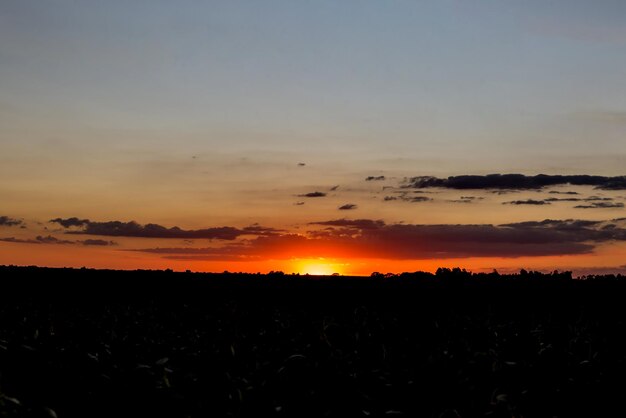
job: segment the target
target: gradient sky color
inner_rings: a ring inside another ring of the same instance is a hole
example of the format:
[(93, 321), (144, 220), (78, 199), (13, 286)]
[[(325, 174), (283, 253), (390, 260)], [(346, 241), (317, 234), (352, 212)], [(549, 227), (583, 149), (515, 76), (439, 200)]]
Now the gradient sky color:
[[(510, 190), (506, 195), (487, 190), (428, 189), (422, 195), (406, 188), (406, 178), (491, 173), (625, 175), (626, 155), (626, 3), (619, 1), (415, 1), (411, 0), (281, 1), (1, 1), (0, 5), (0, 216), (22, 221), (20, 225), (0, 225), (0, 263), (108, 267), (248, 271), (316, 271), (366, 274), (372, 271), (432, 270), (440, 265), (458, 265), (474, 269), (571, 268), (583, 271), (623, 270), (626, 250), (620, 237), (587, 242), (594, 250), (556, 255), (489, 254), (434, 258), (392, 259), (338, 247), (336, 256), (325, 250), (250, 256), (247, 246), (237, 258), (231, 250), (200, 260), (140, 251), (158, 248), (220, 248), (233, 243), (212, 239), (180, 239), (78, 234), (49, 220), (76, 217), (94, 222), (122, 221), (192, 229), (261, 226), (283, 236), (315, 237), (327, 227), (314, 223), (343, 219), (381, 220), (387, 225), (496, 225), (548, 219), (609, 221), (624, 217), (624, 190), (599, 190), (589, 186), (561, 185), (540, 190)], [(592, 202), (555, 201), (540, 205), (507, 203), (567, 196), (553, 192), (576, 192), (581, 200), (596, 196), (611, 204), (585, 208)], [(235, 244), (253, 246), (260, 235), (238, 235)], [(86, 239), (114, 241), (116, 245), (85, 245)], [(72, 241), (64, 244), (37, 241), (36, 236)], [(385, 180), (365, 180), (370, 176), (385, 176)], [(314, 191), (326, 196), (305, 197)], [(425, 196), (421, 202), (406, 197)], [(355, 209), (337, 209), (351, 203)]]

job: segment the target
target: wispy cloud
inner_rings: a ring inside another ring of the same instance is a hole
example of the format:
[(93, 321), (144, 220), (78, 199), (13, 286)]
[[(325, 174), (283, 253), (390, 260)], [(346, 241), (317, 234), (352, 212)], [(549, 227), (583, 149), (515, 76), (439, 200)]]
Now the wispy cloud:
[(624, 204), (620, 202), (612, 203), (614, 202), (595, 202), (589, 205), (580, 205), (574, 206), (574, 208), (583, 209), (595, 209), (616, 208), (624, 208)]
[(0, 238), (0, 242), (5, 242), (25, 244), (43, 244), (66, 245), (102, 246), (110, 246), (117, 245), (117, 243), (113, 241), (108, 241), (96, 239), (76, 240), (68, 240), (60, 239), (50, 235), (46, 236), (38, 236), (34, 239), (25, 239), (10, 237)]
[(522, 205), (545, 205), (550, 204), (550, 202), (546, 200), (541, 200), (527, 199), (525, 200), (517, 200), (513, 201), (503, 202), (503, 204)]
[(484, 200), (484, 197), (470, 196), (462, 196), (458, 199), (448, 200), (448, 202), (457, 203), (472, 203), (476, 202), (480, 200)]
[(401, 192), (398, 196), (385, 196), (382, 201), (398, 201), (396, 200), (407, 202), (417, 203), (431, 201), (434, 199), (424, 196), (419, 196), (411, 195), (405, 192)]
[(22, 225), (23, 221), (6, 216), (0, 216), (0, 226), (15, 226)]

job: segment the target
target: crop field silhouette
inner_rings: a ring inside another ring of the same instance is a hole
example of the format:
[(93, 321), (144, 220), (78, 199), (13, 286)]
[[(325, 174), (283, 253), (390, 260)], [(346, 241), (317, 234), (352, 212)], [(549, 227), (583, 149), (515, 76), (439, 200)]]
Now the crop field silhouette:
[(593, 276), (582, 280), (572, 279), (570, 273), (506, 275), (472, 274), (456, 269), (388, 277), (381, 275), (366, 278), (269, 275), (176, 273), (169, 271), (119, 271), (1, 267), (0, 276), (0, 417), (201, 417), (214, 416), (337, 417), (396, 416), (419, 417), (530, 417), (609, 416), (623, 410), (626, 364), (626, 279), (620, 276)]

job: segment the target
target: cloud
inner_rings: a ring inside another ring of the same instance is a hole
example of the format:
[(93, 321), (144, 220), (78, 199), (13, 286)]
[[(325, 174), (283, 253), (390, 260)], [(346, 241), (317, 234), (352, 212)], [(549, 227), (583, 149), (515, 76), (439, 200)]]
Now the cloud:
[(384, 175), (379, 175), (381, 176), (370, 176), (366, 177), (365, 181), (383, 181), (386, 179)]
[(87, 219), (80, 219), (76, 217), (72, 217), (66, 219), (58, 218), (50, 220), (49, 222), (54, 223), (58, 223), (65, 228), (75, 227), (79, 227), (84, 226), (89, 224), (91, 222)]
[[(150, 224), (142, 225), (133, 221), (128, 222), (116, 221), (97, 222), (74, 217), (65, 219), (59, 218), (53, 219), (49, 222), (58, 223), (67, 229), (66, 234), (78, 234), (104, 236), (129, 237), (154, 238), (199, 239), (209, 239), (232, 240), (244, 235), (263, 236), (275, 235), (284, 232), (284, 230), (273, 228), (264, 227), (258, 224), (254, 224), (240, 229), (232, 227), (217, 227), (194, 230), (184, 230), (176, 226), (169, 228), (156, 224)], [(84, 245), (104, 245), (98, 240), (91, 240), (90, 244)]]
[(446, 178), (440, 178), (429, 176), (412, 177), (407, 180), (406, 187), (419, 188), (477, 189), (512, 189), (516, 190), (541, 189), (550, 186), (563, 185), (567, 184), (576, 185), (594, 186), (598, 189), (611, 190), (626, 190), (626, 176), (609, 177), (586, 175), (549, 175), (541, 174), (534, 176), (528, 176), (520, 174), (491, 174), (489, 175), (469, 175), (453, 176)]
[(36, 239), (39, 242), (45, 244), (58, 244), (63, 245), (70, 244), (74, 244), (77, 242), (68, 240), (62, 240), (54, 237), (50, 235), (46, 236), (37, 236)]
[(504, 202), (501, 204), (525, 205), (544, 205), (551, 204), (546, 200), (540, 200), (529, 199), (525, 200), (518, 200), (514, 201)]
[(13, 237), (5, 237), (0, 239), (1, 242), (18, 243), (39, 244), (41, 244), (41, 242), (33, 239), (21, 239)]
[(338, 220), (321, 221), (315, 222), (311, 222), (310, 225), (336, 226), (364, 230), (368, 230), (381, 228), (385, 225), (384, 221), (380, 220), (360, 219), (353, 220), (343, 219), (336, 219)]
[(548, 192), (551, 194), (556, 194), (573, 195), (577, 195), (580, 193), (573, 191), (557, 191), (553, 190)]
[(592, 209), (611, 208), (624, 208), (624, 204), (622, 203), (600, 202), (595, 202), (590, 205), (580, 205), (574, 206), (574, 208), (585, 209)]
[(22, 221), (17, 219), (11, 218), (7, 216), (0, 216), (0, 226), (13, 226), (22, 225), (23, 223)]
[(109, 241), (97, 239), (88, 239), (81, 241), (76, 241), (81, 243), (86, 246), (110, 246), (117, 245), (117, 243), (113, 241)]
[(107, 246), (118, 245), (113, 241), (108, 241), (95, 239), (79, 240), (67, 240), (59, 239), (50, 235), (46, 236), (38, 236), (34, 239), (22, 239), (13, 237), (1, 238), (0, 237), (0, 241), (4, 242), (28, 244), (42, 244), (65, 245), (73, 245), (96, 246)]
[(390, 201), (399, 200), (403, 201), (416, 203), (429, 201), (434, 200), (430, 198), (423, 196), (410, 196), (406, 193), (401, 193), (398, 197), (392, 196), (386, 196), (382, 199), (385, 201)]
[(615, 200), (612, 198), (606, 197), (590, 196), (592, 197), (582, 198), (553, 198), (555, 197), (544, 199), (545, 202), (593, 202), (602, 201), (606, 202)]
[[(500, 225), (504, 227), (524, 228), (522, 229), (535, 228), (533, 229), (542, 228), (553, 228), (560, 229), (565, 228), (569, 229), (573, 227), (574, 229), (583, 228), (591, 228), (600, 225), (603, 221), (583, 220), (574, 220), (570, 219), (566, 220), (558, 220), (546, 219), (542, 221), (527, 221)], [(617, 221), (618, 219), (613, 220)]]
[(612, 201), (615, 199), (607, 197), (590, 196), (590, 197), (583, 199), (583, 200), (588, 202), (597, 201)]
[(304, 194), (297, 195), (300, 197), (314, 198), (317, 197), (325, 197), (327, 194), (323, 192), (315, 191), (316, 192), (311, 192)]
[(242, 229), (243, 235), (249, 235), (264, 236), (277, 235), (285, 231), (281, 229), (271, 228), (262, 226), (256, 223), (252, 225)]
[(189, 260), (216, 259), (245, 260), (323, 257), (332, 258), (428, 259), (466, 258), (471, 257), (506, 257), (574, 255), (592, 253), (598, 244), (610, 241), (626, 241), (626, 219), (616, 219), (609, 221), (567, 220), (550, 220), (513, 223), (501, 225), (481, 224), (443, 224), (435, 225), (413, 224), (387, 224), (381, 220), (361, 219), (338, 219), (312, 223), (308, 225), (323, 227), (304, 234), (283, 234), (261, 237), (220, 247), (206, 248), (153, 248), (133, 250)]
[(484, 198), (485, 197), (467, 196), (461, 196), (460, 199), (448, 200), (448, 202), (455, 203), (471, 203), (475, 202), (479, 200), (483, 200)]
[(77, 241), (64, 240), (58, 239), (50, 235), (47, 236), (38, 236), (34, 239), (23, 239), (11, 237), (5, 238), (0, 238), (0, 241), (7, 242), (15, 243), (38, 244), (59, 244), (57, 245), (75, 244)]
[(346, 204), (341, 206), (337, 209), (342, 210), (352, 210), (357, 209), (358, 206), (355, 204)]
[[(58, 223), (67, 229), (71, 227), (80, 227), (83, 229), (77, 230), (68, 230), (65, 234), (81, 234), (103, 236), (130, 237), (156, 238), (199, 239), (211, 239), (232, 240), (242, 235), (249, 234), (257, 235), (262, 231), (259, 229), (253, 229), (243, 230), (232, 227), (218, 227), (195, 230), (184, 230), (176, 226), (169, 228), (156, 224), (150, 224), (142, 225), (133, 221), (127, 222), (117, 221), (97, 222), (84, 219), (71, 218), (65, 219), (58, 218), (50, 221), (51, 222)], [(266, 229), (263, 233), (268, 233)]]
[(580, 198), (548, 198), (543, 200), (545, 201), (543, 202), (578, 202), (584, 200)]
[(419, 202), (417, 203), (422, 202), (430, 201), (433, 199), (423, 196), (414, 196), (412, 197), (401, 197), (402, 200), (409, 201), (414, 203)]
[(499, 190), (489, 190), (489, 193), (491, 193), (499, 195), (503, 195), (515, 193), (519, 193), (519, 190), (506, 190), (503, 189)]

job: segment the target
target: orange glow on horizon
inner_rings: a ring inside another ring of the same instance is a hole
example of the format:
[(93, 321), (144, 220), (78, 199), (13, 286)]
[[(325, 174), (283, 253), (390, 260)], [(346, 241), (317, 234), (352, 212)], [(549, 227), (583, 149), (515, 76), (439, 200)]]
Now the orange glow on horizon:
[(625, 249), (623, 245), (607, 244), (598, 247), (595, 253), (577, 255), (509, 258), (493, 257), (419, 260), (347, 257), (329, 258), (283, 258), (279, 257), (252, 261), (214, 260), (185, 260), (167, 259), (150, 254), (122, 251), (117, 248), (105, 248), (73, 247), (70, 252), (66, 246), (57, 245), (17, 244), (0, 242), (0, 265), (33, 265), (55, 267), (83, 267), (103, 269), (171, 269), (175, 271), (216, 272), (224, 272), (267, 273), (271, 271), (282, 271), (287, 274), (331, 275), (335, 273), (346, 276), (369, 276), (372, 272), (393, 273), (422, 271), (435, 272), (438, 267), (459, 267), (475, 272), (489, 272), (496, 269), (502, 273), (517, 272), (522, 268), (547, 272), (554, 270), (573, 270), (575, 274), (583, 274), (587, 271), (603, 266), (605, 270), (623, 270)]

